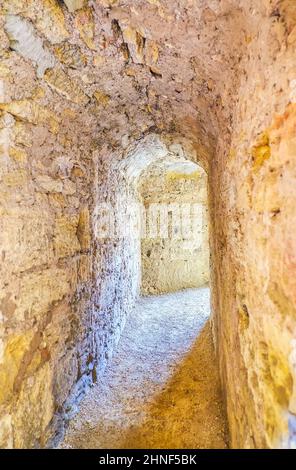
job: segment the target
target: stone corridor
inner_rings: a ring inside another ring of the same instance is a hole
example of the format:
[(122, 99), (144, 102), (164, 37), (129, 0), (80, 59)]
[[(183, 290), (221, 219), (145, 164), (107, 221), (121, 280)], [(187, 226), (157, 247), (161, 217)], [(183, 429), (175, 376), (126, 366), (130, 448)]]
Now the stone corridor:
[[(249, 449), (296, 448), (296, 0), (0, 0), (0, 449), (53, 449), (62, 442), (70, 419), (71, 423), (63, 445), (121, 445), (214, 446)], [(199, 303), (207, 291), (191, 291), (190, 308), (177, 303), (182, 294), (138, 300), (141, 293), (158, 295), (203, 286), (209, 281), (211, 292), (211, 315), (208, 323)], [(153, 219), (158, 231), (166, 218), (167, 234), (141, 234)], [(176, 213), (184, 226), (196, 226), (190, 241), (175, 224)], [(155, 302), (166, 310), (163, 319), (150, 306)], [(221, 398), (225, 409), (229, 435), (224, 433)], [(138, 355), (141, 362), (137, 367), (132, 358)]]
[(210, 331), (209, 316), (210, 312), (208, 287), (202, 287), (165, 295), (142, 297), (137, 303), (128, 320), (116, 351), (99, 383), (95, 385), (81, 404), (80, 410), (70, 423), (62, 448), (99, 448), (104, 449), (125, 448), (129, 449), (146, 448), (226, 448), (228, 437), (217, 366)]

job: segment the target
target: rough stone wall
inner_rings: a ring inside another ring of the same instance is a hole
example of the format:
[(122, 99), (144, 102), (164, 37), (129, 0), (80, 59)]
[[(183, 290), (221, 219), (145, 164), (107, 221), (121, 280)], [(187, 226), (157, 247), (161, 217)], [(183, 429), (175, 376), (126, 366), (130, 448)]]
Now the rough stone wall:
[(207, 210), (207, 179), (206, 174), (199, 166), (188, 163), (182, 163), (165, 161), (152, 166), (142, 175), (139, 189), (145, 209), (145, 230), (141, 244), (141, 267), (142, 277), (141, 288), (143, 295), (177, 291), (186, 288), (200, 287), (209, 281), (209, 260)]
[[(132, 241), (96, 238), (96, 210), (99, 203), (118, 200), (124, 215), (135, 196), (129, 187), (134, 160), (121, 169), (113, 163), (128, 156), (133, 147), (152, 133), (160, 134), (170, 150), (179, 142), (191, 157), (209, 170), (213, 306), (213, 324), (227, 406), (233, 446), (248, 447), (292, 446), (295, 442), (295, 314), (295, 79), (295, 37), (296, 17), (294, 0), (125, 0), (64, 0), (3, 0), (0, 9), (0, 142), (1, 148), (0, 185), (0, 447), (41, 447), (49, 444), (58, 434), (88, 385), (95, 381), (117, 341), (126, 315), (136, 295), (139, 276), (139, 250), (134, 249)], [(143, 151), (135, 168), (138, 177), (149, 159), (147, 151)], [(127, 171), (125, 184), (120, 171)], [(165, 157), (165, 148), (157, 148)]]
[(296, 314), (295, 279), (296, 270), (295, 255), (295, 199), (296, 109), (295, 105), (296, 9), (295, 1), (273, 2), (252, 2), (252, 14), (249, 18), (248, 47), (241, 65), (242, 76), (231, 128), (231, 141), (228, 147), (220, 136), (217, 157), (213, 160), (210, 185), (217, 190), (212, 191), (211, 218), (214, 299), (213, 306), (218, 342), (218, 354), (227, 404), (233, 447), (295, 447), (296, 429), (295, 386), (296, 382), (295, 355)]
[[(0, 447), (28, 448), (49, 446), (58, 439), (65, 423), (73, 414), (80, 399), (102, 370), (117, 341), (130, 300), (124, 287), (122, 270), (129, 285), (129, 270), (124, 247), (115, 241), (97, 240), (93, 233), (95, 207), (105, 196), (102, 181), (109, 173), (104, 164), (104, 156), (111, 154), (97, 144), (98, 129), (96, 113), (106, 105), (107, 98), (90, 72), (97, 70), (99, 58), (91, 51), (94, 21), (91, 10), (79, 10), (74, 19), (58, 2), (49, 0), (44, 2), (6, 2), (1, 13), (1, 119), (1, 184), (0, 235), (1, 257), (0, 316)], [(123, 260), (119, 267), (118, 260)]]

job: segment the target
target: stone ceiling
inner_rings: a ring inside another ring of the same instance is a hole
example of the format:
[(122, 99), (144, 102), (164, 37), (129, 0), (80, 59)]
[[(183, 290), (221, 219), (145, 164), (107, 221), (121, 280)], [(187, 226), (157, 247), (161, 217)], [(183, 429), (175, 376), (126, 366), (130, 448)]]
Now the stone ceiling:
[[(50, 88), (77, 105), (87, 107), (89, 113), (96, 118), (99, 132), (106, 136), (112, 145), (124, 145), (152, 131), (184, 136), (198, 146), (199, 153), (207, 155), (214, 147), (216, 135), (222, 124), (229, 119), (229, 96), (234, 90), (236, 76), (233, 72), (240, 60), (247, 34), (244, 29), (245, 14), (239, 6), (241, 2), (210, 0), (186, 0), (180, 1), (162, 0), (133, 0), (61, 1), (47, 0), (42, 2), (11, 0), (4, 2), (3, 20), (6, 34), (2, 34), (2, 41), (5, 47), (9, 37), (9, 46), (29, 62), (35, 63), (37, 77), (48, 84)], [(19, 81), (11, 90), (8, 100), (23, 98), (25, 85), (27, 95), (36, 84), (36, 77), (29, 70), (22, 85)]]

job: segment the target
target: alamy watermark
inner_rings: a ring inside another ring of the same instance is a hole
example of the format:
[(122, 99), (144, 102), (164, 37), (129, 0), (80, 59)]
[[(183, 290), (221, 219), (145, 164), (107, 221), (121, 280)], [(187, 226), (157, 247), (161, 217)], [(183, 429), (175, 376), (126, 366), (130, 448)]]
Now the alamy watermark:
[(126, 238), (149, 239), (164, 239), (188, 241), (194, 241), (195, 247), (201, 245), (203, 238), (204, 229), (206, 222), (204, 205), (200, 203), (153, 203), (146, 206), (143, 204), (135, 202), (129, 202), (119, 201), (115, 204), (102, 203), (97, 205), (95, 215), (95, 237), (98, 239), (117, 239)]

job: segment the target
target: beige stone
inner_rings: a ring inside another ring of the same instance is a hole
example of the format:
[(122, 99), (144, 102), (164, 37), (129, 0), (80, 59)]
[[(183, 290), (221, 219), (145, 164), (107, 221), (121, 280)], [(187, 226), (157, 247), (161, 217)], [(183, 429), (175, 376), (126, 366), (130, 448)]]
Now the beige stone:
[(0, 448), (3, 449), (12, 449), (13, 447), (13, 443), (12, 424), (12, 420), (10, 415), (7, 414), (0, 418)]
[(68, 217), (62, 216), (57, 218), (55, 223), (54, 238), (54, 247), (55, 253), (57, 257), (65, 257), (70, 256), (80, 250), (80, 244), (77, 236), (78, 218), (76, 217)]
[(79, 267), (78, 271), (79, 281), (82, 282), (87, 282), (90, 280), (91, 272), (91, 266), (90, 257), (87, 255), (82, 255), (79, 260)]
[(125, 41), (128, 45), (129, 49), (130, 52), (134, 62), (136, 63), (140, 63), (140, 64), (144, 62), (144, 39), (140, 32), (133, 28), (129, 26), (123, 29), (123, 37)]
[(11, 338), (8, 338), (6, 343), (5, 348), (0, 374), (1, 391), (0, 394), (0, 405), (10, 400), (12, 396), (13, 392), (13, 387), (23, 360), (25, 354), (29, 347), (33, 335), (33, 331), (29, 331), (21, 335), (17, 335)]
[(8, 263), (7, 272), (16, 272), (25, 270), (41, 264), (51, 263), (53, 256), (53, 248), (50, 240), (52, 236), (52, 220), (49, 215), (40, 217), (40, 212), (26, 210), (16, 207), (1, 215), (0, 226), (0, 239), (1, 249), (5, 256), (6, 262)]
[[(145, 225), (145, 233), (141, 245), (142, 281), (142, 291), (145, 295), (176, 291), (186, 288), (200, 287), (209, 281), (209, 262), (207, 206), (206, 175), (202, 169), (197, 166), (191, 167), (190, 162), (173, 163), (163, 167), (158, 165), (152, 166), (142, 177), (139, 190), (146, 210)], [(190, 170), (186, 171), (187, 166)]]
[(68, 38), (69, 34), (66, 28), (64, 16), (61, 8), (57, 0), (44, 0), (39, 4), (34, 0), (4, 0), (4, 7), (6, 12), (10, 14), (21, 14), (33, 20), (37, 28), (47, 39), (53, 43), (61, 42)]
[(61, 193), (63, 190), (63, 183), (62, 181), (58, 179), (54, 179), (51, 177), (47, 175), (41, 175), (37, 177), (36, 181), (39, 187), (46, 191), (47, 192), (54, 192)]
[(12, 48), (24, 57), (32, 61), (37, 64), (37, 72), (39, 77), (42, 77), (46, 69), (54, 66), (55, 62), (54, 58), (50, 51), (45, 47), (42, 40), (37, 35), (31, 23), (19, 16), (13, 15), (7, 15), (6, 19), (5, 28), (8, 34)]
[[(16, 405), (13, 415), (14, 431), (14, 444), (15, 448), (23, 448), (43, 446), (44, 442), (42, 438), (54, 414), (54, 405), (52, 391), (52, 371), (48, 362), (43, 367), (38, 370), (33, 378), (28, 378), (24, 383), (18, 399)], [(25, 419), (27, 415), (34, 416), (29, 422)]]
[[(28, 273), (18, 280), (12, 278), (10, 283), (7, 288), (7, 292), (9, 292), (14, 300), (15, 306), (13, 314), (15, 321), (23, 322), (25, 319), (38, 321), (42, 319), (53, 304), (63, 299), (63, 297), (71, 292), (71, 277), (73, 273), (71, 269), (54, 268), (46, 268), (42, 270), (36, 270), (32, 273)], [(1, 297), (3, 295), (1, 290)]]
[(101, 91), (100, 90), (96, 90), (94, 93), (94, 98), (95, 96), (96, 101), (104, 107), (106, 107), (108, 104), (110, 100), (110, 97)]
[[(0, 383), (2, 405), (0, 409), (0, 447), (53, 447), (52, 437), (60, 434), (89, 386), (99, 379), (115, 350), (126, 321), (139, 295), (141, 279), (141, 241), (149, 274), (146, 285), (168, 290), (197, 280), (198, 267), (204, 266), (206, 249), (192, 253), (192, 245), (185, 240), (170, 244), (162, 237), (142, 242), (138, 235), (142, 220), (131, 213), (145, 186), (147, 206), (157, 200), (165, 204), (181, 196), (191, 203), (195, 187), (203, 204), (208, 193), (211, 304), (211, 328), (227, 412), (231, 448), (295, 448), (295, 395), (296, 277), (295, 212), (296, 92), (295, 37), (296, 16), (295, 1), (216, 0), (179, 2), (175, 0), (101, 1), (7, 0), (1, 3), (0, 130)], [(164, 164), (165, 159), (198, 163), (206, 173), (171, 171), (153, 176), (152, 167)], [(187, 410), (189, 391), (178, 398)], [(171, 264), (166, 260), (172, 252), (176, 257)], [(190, 370), (194, 372), (194, 356), (190, 357)], [(199, 435), (191, 441), (198, 447)], [(198, 423), (199, 433), (207, 428)], [(195, 218), (187, 213), (187, 222)]]
[(85, 0), (65, 0), (65, 3), (67, 7), (70, 12), (74, 12), (75, 10), (83, 8), (85, 5), (86, 7), (87, 1)]
[(147, 40), (145, 44), (145, 58), (146, 64), (153, 67), (156, 63), (157, 64), (159, 56), (159, 51), (157, 43), (153, 41), (149, 40)]
[(20, 100), (7, 103), (0, 104), (0, 109), (6, 111), (22, 121), (27, 121), (33, 124), (43, 124), (49, 127), (49, 130), (54, 133), (57, 133), (59, 124), (59, 120), (57, 116), (52, 112), (46, 108), (38, 105), (38, 104), (31, 100)]
[(78, 69), (76, 68), (81, 68), (86, 65), (87, 60), (85, 56), (81, 52), (79, 47), (72, 46), (65, 42), (60, 45), (57, 45), (54, 50), (56, 55), (60, 62), (71, 68)]
[(87, 207), (85, 207), (80, 211), (77, 230), (77, 236), (82, 250), (87, 250), (90, 248), (91, 244), (90, 222), (90, 216), (89, 211)]
[(75, 20), (75, 24), (80, 34), (81, 38), (89, 49), (95, 50), (96, 48), (94, 41), (94, 37), (95, 29), (94, 22), (93, 13), (91, 8), (83, 8), (76, 13)]

